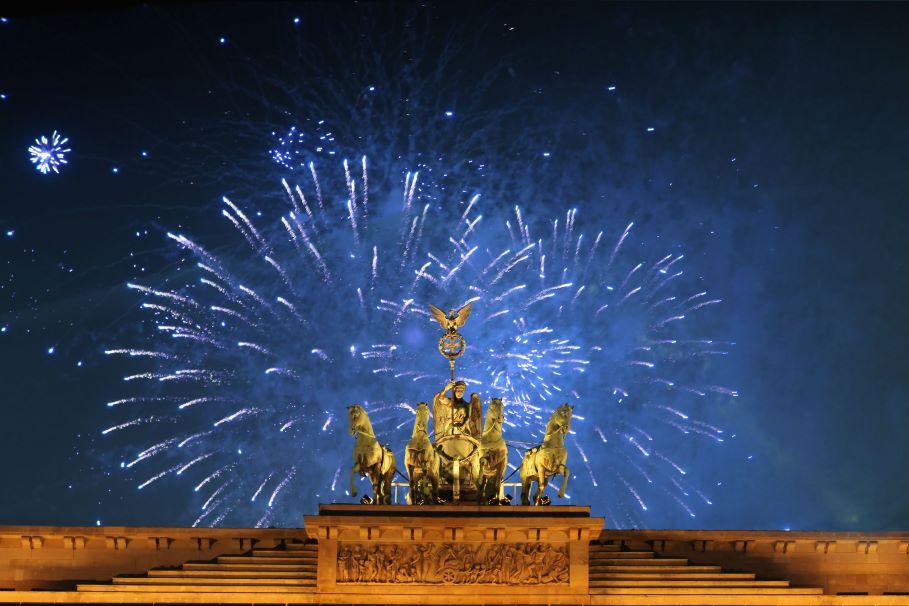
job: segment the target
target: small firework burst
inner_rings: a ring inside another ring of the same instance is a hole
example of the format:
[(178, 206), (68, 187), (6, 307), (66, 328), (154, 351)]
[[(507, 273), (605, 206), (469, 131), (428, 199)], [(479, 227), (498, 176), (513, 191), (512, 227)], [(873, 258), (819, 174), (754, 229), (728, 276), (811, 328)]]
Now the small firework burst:
[(67, 163), (66, 156), (71, 150), (66, 145), (69, 139), (61, 136), (56, 130), (49, 138), (43, 135), (35, 139), (35, 143), (28, 148), (30, 156), (30, 160), (35, 166), (36, 170), (46, 175), (50, 172), (59, 173), (59, 167)]

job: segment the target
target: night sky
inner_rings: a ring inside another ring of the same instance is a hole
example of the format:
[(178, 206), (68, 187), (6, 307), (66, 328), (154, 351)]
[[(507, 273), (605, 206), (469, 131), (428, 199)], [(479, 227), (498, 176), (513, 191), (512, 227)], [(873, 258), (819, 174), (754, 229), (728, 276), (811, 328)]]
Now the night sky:
[[(121, 470), (121, 461), (156, 442), (140, 429), (108, 441), (100, 431), (126, 419), (104, 404), (122, 396), (126, 364), (103, 353), (150, 333), (128, 281), (164, 287), (189, 265), (166, 232), (186, 233), (225, 255), (240, 254), (221, 214), (221, 196), (260, 210), (282, 196), (280, 178), (297, 174), (269, 154), (291, 126), (325, 135), (319, 157), (326, 173), (338, 174), (341, 157), (369, 156), (375, 200), (400, 193), (405, 171), (420, 167), (435, 180), (434, 207), (460, 208), (466, 191), (483, 191), (487, 222), (519, 205), (530, 218), (543, 220), (577, 206), (581, 219), (615, 234), (632, 220), (644, 258), (658, 260), (664, 249), (685, 253), (686, 268), (721, 301), (698, 326), (730, 343), (728, 354), (708, 368), (713, 383), (733, 387), (739, 396), (705, 403), (700, 415), (732, 437), (709, 447), (667, 433), (663, 453), (684, 456), (712, 504), (698, 498), (697, 517), (690, 517), (667, 497), (654, 499), (635, 524), (658, 527), (884, 530), (909, 528), (909, 342), (906, 226), (909, 222), (909, 6), (902, 4), (439, 4), (140, 4), (79, 10), (4, 9), (0, 35), (0, 380), (3, 409), (0, 424), (0, 524), (191, 524), (202, 501), (188, 480), (171, 478), (138, 492), (135, 485), (169, 466), (153, 462), (138, 475)], [(29, 160), (28, 146), (57, 130), (68, 138), (67, 163), (45, 176)], [(627, 495), (591, 485), (577, 449), (568, 459), (578, 477), (573, 503), (590, 503), (600, 515)], [(337, 420), (337, 431), (300, 449), (297, 483), (328, 449), (348, 457), (352, 441)], [(325, 497), (335, 462), (304, 499), (285, 503), (276, 524), (292, 524)], [(312, 421), (350, 403), (328, 376)], [(626, 465), (590, 451), (591, 474)], [(267, 453), (270, 437), (246, 433), (242, 448)], [(577, 384), (591, 408), (602, 394), (595, 378)], [(359, 387), (368, 398), (374, 376), (365, 370)], [(478, 323), (467, 335), (482, 348), (483, 330)]]

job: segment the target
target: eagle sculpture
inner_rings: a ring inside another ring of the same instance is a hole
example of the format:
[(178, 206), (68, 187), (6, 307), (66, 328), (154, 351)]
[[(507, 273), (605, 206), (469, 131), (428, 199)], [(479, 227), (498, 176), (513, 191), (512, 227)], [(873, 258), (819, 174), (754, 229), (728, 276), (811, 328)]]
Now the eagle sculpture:
[(464, 326), (470, 314), (472, 303), (468, 303), (456, 312), (451, 308), (447, 315), (439, 308), (431, 304), (429, 306), (432, 316), (436, 319), (444, 330), (448, 333), (456, 333), (458, 328)]

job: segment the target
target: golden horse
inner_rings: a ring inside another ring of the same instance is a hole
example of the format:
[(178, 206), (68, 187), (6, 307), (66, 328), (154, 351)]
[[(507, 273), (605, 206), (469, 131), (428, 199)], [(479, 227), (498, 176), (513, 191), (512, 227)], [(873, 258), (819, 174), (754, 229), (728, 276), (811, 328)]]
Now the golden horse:
[(354, 464), (350, 471), (350, 496), (356, 496), (355, 475), (368, 476), (372, 484), (375, 497), (374, 504), (391, 504), (391, 490), (393, 477), (396, 470), (396, 459), (394, 453), (387, 446), (381, 445), (375, 435), (367, 413), (363, 407), (359, 405), (348, 406), (348, 427), (350, 435), (355, 436), (356, 440), (353, 453)]
[(522, 505), (531, 505), (529, 495), (532, 482), (537, 482), (537, 490), (534, 496), (534, 505), (540, 505), (549, 480), (552, 476), (559, 474), (564, 477), (558, 495), (561, 498), (565, 496), (570, 472), (566, 466), (567, 458), (567, 451), (564, 445), (564, 436), (569, 433), (573, 408), (566, 403), (554, 410), (547, 424), (543, 443), (527, 451), (524, 456), (520, 471), (522, 488), (521, 493), (521, 499)]
[(440, 456), (434, 447), (428, 433), (428, 426), (430, 415), (430, 410), (428, 404), (421, 401), (417, 406), (414, 426), (412, 436), (405, 449), (405, 465), (408, 475), (410, 486), (410, 498), (412, 504), (423, 504), (427, 502), (434, 504), (439, 503)]
[(501, 497), (501, 489), (505, 471), (507, 466), (507, 446), (502, 436), (502, 427), (504, 420), (503, 401), (499, 398), (492, 398), (487, 409), (484, 430), (480, 439), (479, 450), (479, 470), (476, 480), (477, 504), (498, 504)]

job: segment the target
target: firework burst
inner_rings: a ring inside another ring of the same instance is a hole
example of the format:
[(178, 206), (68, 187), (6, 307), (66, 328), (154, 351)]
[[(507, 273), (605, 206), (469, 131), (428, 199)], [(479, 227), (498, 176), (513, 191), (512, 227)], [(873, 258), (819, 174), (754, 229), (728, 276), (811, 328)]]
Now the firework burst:
[(376, 196), (369, 189), (367, 160), (345, 162), (326, 188), (311, 162), (301, 183), (282, 182), (287, 207), (271, 221), (254, 221), (241, 203), (224, 197), (221, 213), (241, 237), (240, 245), (214, 252), (182, 233), (167, 235), (183, 252), (178, 274), (165, 285), (129, 284), (141, 295), (148, 343), (107, 350), (140, 365), (124, 377), (129, 393), (107, 403), (123, 417), (102, 432), (129, 445), (144, 441), (122, 464), (142, 490), (186, 484), (199, 494), (196, 524), (253, 523), (260, 525), (292, 523), (317, 500), (342, 499), (350, 460), (343, 408), (356, 401), (366, 407), (378, 435), (394, 447), (402, 447), (412, 427), (414, 406), (440, 389), (447, 379), (448, 365), (434, 353), (438, 330), (427, 311), (427, 303), (456, 308), (474, 302), (468, 348), (458, 372), (482, 397), (501, 396), (507, 404), (506, 439), (512, 443), (511, 464), (518, 464), (522, 444), (539, 442), (548, 411), (566, 400), (574, 405), (578, 421), (573, 441), (574, 500), (606, 490), (611, 498), (606, 508), (613, 524), (639, 527), (654, 502), (695, 515), (696, 501), (710, 503), (697, 481), (676, 458), (680, 438), (723, 442), (723, 430), (694, 417), (708, 403), (738, 395), (733, 390), (701, 380), (709, 360), (726, 354), (729, 345), (696, 335), (697, 323), (689, 321), (720, 302), (688, 284), (682, 268), (684, 255), (673, 252), (642, 262), (628, 249), (634, 225), (622, 225), (611, 234), (584, 226), (574, 208), (557, 217), (533, 217), (517, 206), (502, 214), (474, 195), (447, 207), (422, 199), (418, 174), (408, 172), (397, 195)]
[(41, 136), (35, 139), (35, 143), (28, 148), (30, 160), (35, 166), (36, 170), (45, 175), (51, 172), (58, 173), (61, 166), (67, 164), (66, 155), (72, 150), (65, 145), (68, 143), (68, 138), (63, 137), (55, 130), (49, 139), (47, 136)]

